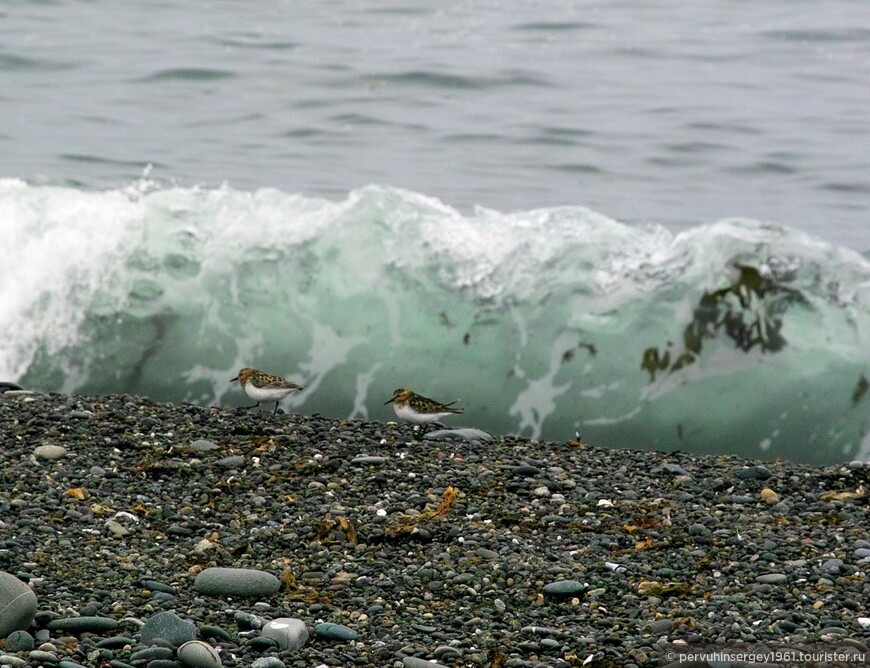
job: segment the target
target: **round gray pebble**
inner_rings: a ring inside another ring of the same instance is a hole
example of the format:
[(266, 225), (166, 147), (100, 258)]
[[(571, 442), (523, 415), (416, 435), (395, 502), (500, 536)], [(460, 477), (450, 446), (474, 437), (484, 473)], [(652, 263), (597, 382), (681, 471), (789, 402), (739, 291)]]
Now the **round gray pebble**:
[(175, 652), (170, 648), (154, 646), (156, 647), (149, 647), (132, 653), (129, 658), (133, 662), (144, 662), (159, 659), (171, 659)]
[(221, 467), (230, 469), (242, 467), (245, 463), (245, 459), (243, 455), (233, 455), (220, 459), (215, 464)]
[(460, 658), (462, 655), (462, 651), (457, 648), (445, 645), (443, 645), (435, 648), (433, 652), (436, 657), (440, 660), (450, 660)]
[(188, 445), (187, 448), (191, 450), (203, 452), (207, 452), (209, 451), (216, 450), (220, 447), (213, 442), (209, 440), (203, 439), (197, 439)]
[(18, 630), (9, 634), (6, 638), (4, 649), (9, 652), (14, 652), (29, 651), (33, 649), (35, 645), (34, 637), (26, 631), (22, 630)]
[(674, 627), (674, 621), (670, 619), (660, 619), (652, 622), (649, 626), (650, 632), (656, 635), (668, 634)]
[(540, 474), (540, 469), (532, 465), (528, 464), (523, 464), (513, 468), (510, 472), (511, 476), (518, 477), (527, 477), (534, 476)]
[(51, 461), (57, 460), (62, 458), (66, 455), (67, 451), (64, 447), (50, 444), (42, 445), (36, 447), (33, 452), (36, 457), (40, 459)]
[(690, 475), (688, 471), (678, 464), (670, 463), (664, 463), (651, 469), (651, 473), (666, 473), (674, 475)]
[(258, 636), (250, 639), (247, 646), (258, 652), (264, 652), (269, 650), (278, 648), (276, 641), (271, 638), (262, 636)]
[(265, 622), (262, 617), (241, 611), (237, 611), (233, 617), (234, 620), (240, 628), (247, 629), (259, 629), (264, 626)]
[(689, 534), (695, 536), (705, 536), (710, 532), (705, 525), (698, 523), (693, 523), (689, 528)]
[(204, 638), (216, 638), (225, 641), (231, 641), (233, 637), (228, 631), (218, 626), (205, 624), (199, 628), (200, 636)]
[(441, 664), (418, 658), (409, 656), (402, 659), (403, 668), (448, 668)]
[(553, 596), (571, 596), (579, 594), (585, 591), (586, 585), (576, 580), (560, 580), (562, 581), (551, 582), (543, 587), (543, 594)]
[(344, 641), (351, 641), (358, 639), (358, 633), (354, 630), (344, 625), (332, 623), (319, 623), (314, 628), (314, 634), (318, 637), (328, 639)]
[(18, 657), (0, 653), (0, 665), (7, 666), (11, 666), (14, 668), (21, 668), (27, 664), (25, 660)]
[(57, 656), (52, 652), (40, 650), (31, 650), (28, 656), (30, 660), (38, 665), (40, 663), (47, 663), (53, 665), (58, 662)]
[(771, 471), (763, 465), (753, 465), (751, 466), (746, 466), (739, 469), (734, 474), (741, 479), (746, 479), (765, 480), (771, 477), (772, 475)]
[(257, 659), (251, 664), (253, 668), (286, 668), (284, 662), (276, 657), (262, 657)]
[(146, 621), (141, 630), (140, 640), (142, 645), (152, 645), (157, 638), (162, 638), (176, 647), (196, 638), (196, 628), (192, 622), (181, 618), (173, 612), (161, 612), (154, 615)]
[(119, 649), (124, 647), (127, 645), (134, 645), (135, 643), (131, 638), (124, 636), (113, 636), (96, 642), (98, 648)]
[(176, 588), (154, 580), (143, 580), (142, 585), (147, 589), (151, 591), (161, 592), (171, 594), (176, 594)]
[(185, 643), (178, 648), (177, 653), (178, 658), (181, 663), (192, 668), (220, 668), (222, 664), (220, 657), (217, 651), (207, 643), (198, 640), (194, 640)]
[(839, 573), (845, 563), (842, 560), (833, 558), (827, 560), (821, 565), (821, 569), (826, 572), (835, 574)]

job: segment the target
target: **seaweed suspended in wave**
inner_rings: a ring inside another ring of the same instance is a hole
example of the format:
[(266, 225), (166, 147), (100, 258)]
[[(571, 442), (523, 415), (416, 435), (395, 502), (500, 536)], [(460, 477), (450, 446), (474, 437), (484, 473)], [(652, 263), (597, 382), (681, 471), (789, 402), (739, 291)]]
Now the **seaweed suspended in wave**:
[(704, 293), (694, 310), (692, 319), (685, 327), (683, 333), (684, 350), (672, 360), (671, 353), (667, 348), (662, 354), (657, 347), (647, 348), (644, 352), (641, 368), (649, 372), (653, 382), (658, 371), (673, 372), (695, 362), (701, 352), (704, 339), (715, 339), (722, 331), (742, 351), (747, 352), (757, 347), (764, 353), (781, 351), (787, 343), (781, 332), (785, 313), (794, 304), (808, 305), (808, 300), (799, 290), (783, 285), (784, 279), (749, 265), (734, 264), (739, 273), (737, 280), (727, 287)]

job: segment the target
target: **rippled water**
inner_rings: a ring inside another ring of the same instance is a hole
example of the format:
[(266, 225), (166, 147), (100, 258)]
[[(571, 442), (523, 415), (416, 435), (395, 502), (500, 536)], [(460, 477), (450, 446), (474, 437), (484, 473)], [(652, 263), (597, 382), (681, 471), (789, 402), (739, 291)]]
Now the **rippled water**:
[(165, 0), (147, 3), (7, 0), (0, 9), (0, 177), (105, 190), (129, 184), (150, 164), (155, 178), (187, 186), (228, 184), (243, 190), (273, 185), (286, 192), (342, 198), (353, 188), (373, 183), (403, 187), (435, 197), (466, 212), (478, 204), (504, 211), (561, 205), (584, 205), (623, 222), (655, 221), (678, 230), (734, 215), (791, 225), (857, 250), (870, 249), (870, 6), (865, 0), (656, 2), (513, 2), (482, 0), (431, 3), (339, 0), (331, 3), (271, 0), (249, 3)]

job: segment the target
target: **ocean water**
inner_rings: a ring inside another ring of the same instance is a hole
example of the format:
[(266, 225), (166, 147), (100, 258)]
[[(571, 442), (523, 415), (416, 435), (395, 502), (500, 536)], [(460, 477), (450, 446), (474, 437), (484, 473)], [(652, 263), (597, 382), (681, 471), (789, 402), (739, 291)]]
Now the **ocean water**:
[(284, 408), (342, 417), (388, 419), (391, 390), (404, 385), (443, 400), (460, 399), (467, 412), (457, 423), (541, 438), (582, 438), (599, 444), (832, 462), (869, 457), (868, 421), (870, 250), (870, 8), (862, 0), (678, 3), (606, 2), (263, 2), (250, 7), (228, 2), (21, 1), (0, 6), (0, 377), (44, 390), (141, 393), (162, 400), (246, 404), (228, 381), (245, 364), (282, 374), (307, 386)]

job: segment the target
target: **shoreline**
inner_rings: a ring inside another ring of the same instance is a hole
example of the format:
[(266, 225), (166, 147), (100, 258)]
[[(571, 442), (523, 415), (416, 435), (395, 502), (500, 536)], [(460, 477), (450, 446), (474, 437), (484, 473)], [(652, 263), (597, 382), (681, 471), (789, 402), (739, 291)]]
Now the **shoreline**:
[[(4, 485), (0, 486), (0, 569), (29, 584), (38, 602), (35, 620), (27, 626), (35, 650), (0, 649), (0, 656), (27, 659), (31, 650), (83, 665), (142, 665), (130, 658), (143, 649), (143, 628), (160, 612), (193, 622), (197, 638), (218, 651), (223, 666), (416, 665), (512, 666), (580, 666), (591, 655), (593, 666), (665, 666), (664, 643), (850, 644), (858, 651), (870, 644), (867, 483), (870, 469), (863, 463), (822, 467), (786, 462), (759, 462), (736, 457), (621, 450), (502, 436), (489, 441), (427, 441), (410, 426), (155, 402), (125, 395), (91, 397), (9, 393), (0, 396), (0, 447)], [(252, 570), (274, 576), (280, 587), (271, 594), (249, 582), (251, 595), (208, 593), (196, 584), (198, 575), (215, 567)], [(311, 638), (297, 649), (270, 648), (261, 627), (278, 618), (301, 619)], [(75, 616), (116, 620), (116, 631), (73, 631), (59, 619)], [(127, 635), (126, 647), (99, 643)]]

